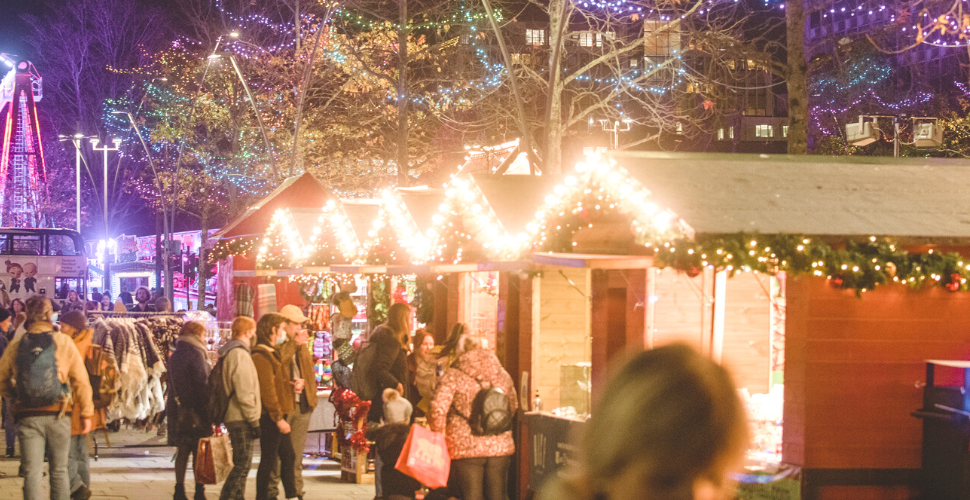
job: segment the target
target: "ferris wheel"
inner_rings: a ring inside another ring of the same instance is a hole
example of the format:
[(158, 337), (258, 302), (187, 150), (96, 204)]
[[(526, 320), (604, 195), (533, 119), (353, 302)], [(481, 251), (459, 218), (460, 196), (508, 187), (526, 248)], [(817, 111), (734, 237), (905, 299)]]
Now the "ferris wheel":
[(0, 227), (24, 227), (31, 228), (48, 226), (48, 218), (44, 213), (48, 195), (46, 169), (36, 105), (42, 98), (42, 79), (32, 63), (0, 52), (0, 60), (9, 70), (0, 82), (0, 121), (3, 125), (0, 148)]

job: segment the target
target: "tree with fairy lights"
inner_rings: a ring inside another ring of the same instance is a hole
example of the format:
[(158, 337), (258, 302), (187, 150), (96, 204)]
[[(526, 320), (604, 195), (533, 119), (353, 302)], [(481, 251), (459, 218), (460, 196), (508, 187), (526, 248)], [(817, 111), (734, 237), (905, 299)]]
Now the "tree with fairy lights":
[[(552, 0), (548, 2), (530, 2), (530, 8), (542, 11), (531, 20), (524, 14), (501, 27), (496, 23), (489, 35), (494, 38), (498, 30), (507, 46), (502, 49), (505, 66), (514, 69), (506, 78), (511, 86), (513, 79), (517, 86), (498, 96), (497, 110), (505, 109), (509, 119), (518, 122), (521, 134), (543, 139), (538, 145), (543, 171), (554, 174), (562, 171), (563, 157), (577, 141), (571, 140), (605, 124), (627, 123), (634, 129), (619, 147), (629, 148), (648, 143), (664, 146), (660, 138), (674, 136), (682, 140), (711, 134), (716, 117), (729, 111), (723, 106), (744, 83), (735, 69), (737, 62), (749, 59), (772, 61), (779, 51), (765, 40), (748, 40), (742, 32), (759, 32), (755, 24), (777, 25), (777, 18), (761, 21), (750, 18), (744, 3), (665, 0)], [(520, 119), (515, 107), (507, 103), (522, 103)]]

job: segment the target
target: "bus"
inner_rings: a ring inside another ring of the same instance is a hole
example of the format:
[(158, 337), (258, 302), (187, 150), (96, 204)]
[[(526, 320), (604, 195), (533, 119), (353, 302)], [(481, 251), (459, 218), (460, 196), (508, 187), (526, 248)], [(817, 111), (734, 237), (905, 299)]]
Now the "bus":
[(0, 303), (6, 308), (11, 300), (18, 298), (24, 300), (35, 295), (43, 295), (52, 300), (65, 300), (70, 291), (76, 291), (82, 298), (86, 297), (87, 277), (87, 261), (82, 238), (76, 231), (65, 229), (40, 229), (0, 228)]

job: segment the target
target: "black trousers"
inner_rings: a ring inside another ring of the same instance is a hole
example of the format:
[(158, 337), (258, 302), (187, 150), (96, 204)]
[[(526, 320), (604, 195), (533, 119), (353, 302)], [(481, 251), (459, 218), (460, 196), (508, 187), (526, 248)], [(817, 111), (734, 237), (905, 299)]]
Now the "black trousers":
[(459, 497), (463, 500), (507, 500), (507, 487), (508, 471), (512, 456), (502, 456), (500, 457), (491, 457), (460, 459), (451, 460), (451, 475), (455, 478), (454, 487), (458, 489)]
[(286, 498), (293, 498), (298, 496), (295, 484), (294, 465), (295, 454), (289, 434), (282, 434), (275, 423), (264, 413), (260, 420), (260, 461), (257, 472), (256, 481), (256, 500), (268, 500), (270, 474), (279, 464), (281, 482), (283, 486)]

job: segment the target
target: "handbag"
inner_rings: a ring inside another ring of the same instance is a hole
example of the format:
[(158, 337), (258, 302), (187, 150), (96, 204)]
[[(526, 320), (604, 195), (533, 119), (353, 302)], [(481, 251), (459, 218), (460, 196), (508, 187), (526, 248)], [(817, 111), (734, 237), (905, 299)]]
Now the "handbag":
[(402, 452), (395, 465), (395, 469), (415, 479), (428, 488), (437, 488), (447, 486), (450, 469), (450, 457), (448, 452), (444, 434), (435, 432), (413, 423), (404, 445)]
[(232, 459), (232, 452), (228, 434), (219, 434), (199, 439), (194, 467), (195, 482), (202, 484), (215, 484), (223, 482), (228, 476), (233, 466)]

